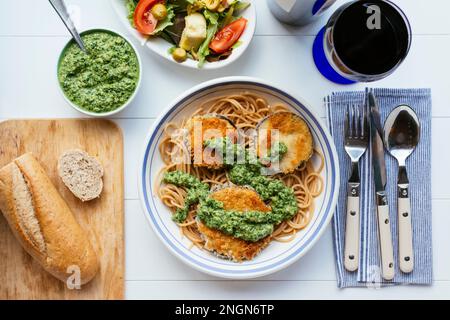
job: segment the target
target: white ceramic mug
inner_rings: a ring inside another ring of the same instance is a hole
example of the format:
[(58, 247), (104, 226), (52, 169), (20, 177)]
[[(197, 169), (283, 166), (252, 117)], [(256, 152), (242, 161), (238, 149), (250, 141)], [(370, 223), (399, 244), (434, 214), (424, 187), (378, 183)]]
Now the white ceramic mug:
[(313, 21), (331, 6), (337, 0), (267, 0), (268, 5), (273, 15), (279, 20), (283, 22), (288, 24), (299, 25), (305, 25)]

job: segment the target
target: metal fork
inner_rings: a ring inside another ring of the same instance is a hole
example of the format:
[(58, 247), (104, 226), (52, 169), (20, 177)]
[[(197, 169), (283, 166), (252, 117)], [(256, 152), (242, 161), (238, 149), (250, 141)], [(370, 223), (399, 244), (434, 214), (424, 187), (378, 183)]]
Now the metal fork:
[(344, 266), (349, 271), (354, 271), (358, 269), (360, 236), (360, 187), (359, 160), (366, 151), (368, 147), (369, 139), (369, 130), (368, 113), (365, 108), (360, 109), (357, 105), (348, 106), (346, 114), (345, 127), (345, 138), (344, 147), (346, 152), (352, 161), (351, 168), (351, 174), (348, 182), (347, 193), (347, 206), (345, 238), (345, 251)]

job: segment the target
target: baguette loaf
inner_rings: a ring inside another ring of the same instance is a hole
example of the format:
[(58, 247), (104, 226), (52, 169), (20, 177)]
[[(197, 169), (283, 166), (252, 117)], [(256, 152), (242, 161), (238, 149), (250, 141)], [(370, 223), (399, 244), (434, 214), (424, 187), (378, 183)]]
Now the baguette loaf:
[(26, 251), (47, 271), (65, 283), (75, 270), (80, 270), (80, 284), (85, 284), (93, 278), (99, 268), (98, 260), (95, 252), (85, 233), (77, 222), (68, 206), (55, 188), (39, 163), (31, 153), (27, 153), (11, 162), (0, 170), (0, 209), (5, 217), (13, 233)]

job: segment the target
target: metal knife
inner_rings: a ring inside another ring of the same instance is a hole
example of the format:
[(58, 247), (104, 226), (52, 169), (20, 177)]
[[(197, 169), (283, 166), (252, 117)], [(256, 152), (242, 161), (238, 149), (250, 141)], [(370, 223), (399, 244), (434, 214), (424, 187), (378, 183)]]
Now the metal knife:
[(367, 103), (369, 108), (371, 124), (372, 158), (375, 185), (378, 225), (379, 243), (381, 260), (382, 276), (384, 280), (392, 280), (395, 274), (391, 227), (388, 203), (386, 193), (386, 171), (384, 146), (382, 136), (382, 128), (380, 122), (380, 115), (376, 99), (372, 91), (367, 93)]

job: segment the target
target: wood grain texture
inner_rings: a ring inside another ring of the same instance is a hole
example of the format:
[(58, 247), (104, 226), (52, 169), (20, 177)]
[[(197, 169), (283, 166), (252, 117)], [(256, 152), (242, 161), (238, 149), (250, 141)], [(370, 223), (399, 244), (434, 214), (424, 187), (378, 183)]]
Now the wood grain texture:
[[(68, 204), (83, 229), (87, 232), (100, 260), (100, 271), (94, 279), (79, 290), (69, 290), (64, 284), (43, 270), (20, 246), (9, 229), (4, 217), (0, 214), (0, 299), (124, 299), (124, 226), (123, 139), (121, 130), (113, 122), (106, 120), (89, 119), (85, 120), (11, 120), (0, 123), (0, 168), (15, 158), (27, 152), (32, 152), (45, 169), (51, 180)], [(104, 167), (104, 188), (100, 198), (84, 203), (75, 197), (65, 186), (57, 174), (57, 161), (60, 154), (71, 148), (79, 148), (98, 158)]]

